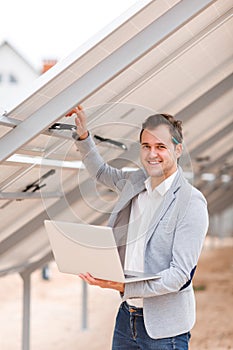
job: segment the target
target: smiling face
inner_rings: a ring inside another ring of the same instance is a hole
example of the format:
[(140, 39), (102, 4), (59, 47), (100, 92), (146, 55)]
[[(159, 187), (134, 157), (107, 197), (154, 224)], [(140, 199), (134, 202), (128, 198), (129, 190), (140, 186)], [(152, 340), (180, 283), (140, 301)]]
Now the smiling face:
[(141, 136), (141, 143), (140, 156), (141, 162), (148, 174), (151, 178), (151, 183), (153, 189), (177, 170), (177, 160), (180, 156), (182, 152), (182, 144), (175, 145), (172, 141), (172, 137), (169, 130), (168, 126), (162, 124), (151, 130), (144, 129)]

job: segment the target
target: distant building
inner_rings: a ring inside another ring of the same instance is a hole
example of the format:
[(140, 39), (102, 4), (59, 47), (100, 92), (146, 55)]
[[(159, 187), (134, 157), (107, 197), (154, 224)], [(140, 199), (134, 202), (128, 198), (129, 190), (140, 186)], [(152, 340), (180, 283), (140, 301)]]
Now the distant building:
[(12, 105), (19, 94), (21, 93), (22, 89), (36, 79), (40, 74), (40, 73), (33, 68), (30, 63), (25, 60), (19, 52), (11, 45), (6, 41), (0, 45), (0, 105), (1, 109), (8, 111), (8, 106)]
[(18, 97), (21, 96), (21, 92), (26, 88), (30, 87), (30, 84), (41, 74), (45, 72), (58, 62), (55, 60), (43, 60), (42, 65), (41, 71), (36, 70), (13, 46), (6, 41), (4, 41), (0, 46), (0, 112), (6, 111), (14, 105), (14, 101), (18, 101)]

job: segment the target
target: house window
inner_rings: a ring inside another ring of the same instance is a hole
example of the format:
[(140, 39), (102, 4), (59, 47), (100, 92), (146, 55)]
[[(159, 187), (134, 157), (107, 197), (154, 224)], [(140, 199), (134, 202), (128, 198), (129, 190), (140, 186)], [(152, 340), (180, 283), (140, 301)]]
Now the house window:
[(10, 72), (9, 77), (9, 82), (13, 84), (19, 83), (18, 82), (18, 81), (14, 74), (11, 74)]

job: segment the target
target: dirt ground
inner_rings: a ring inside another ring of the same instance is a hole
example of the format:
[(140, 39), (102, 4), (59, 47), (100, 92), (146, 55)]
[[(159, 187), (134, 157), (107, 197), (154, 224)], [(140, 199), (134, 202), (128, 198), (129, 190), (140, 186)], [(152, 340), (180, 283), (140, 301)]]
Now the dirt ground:
[[(111, 340), (115, 317), (120, 301), (118, 293), (110, 290), (102, 290), (96, 287), (88, 288), (88, 329), (84, 331), (81, 329), (82, 307), (82, 282), (76, 277), (59, 273), (54, 263), (50, 263), (50, 270), (51, 276), (50, 281), (46, 281), (41, 278), (41, 271), (36, 271), (32, 276), (31, 315), (31, 350), (109, 350), (111, 346)], [(194, 281), (197, 306), (197, 321), (192, 333), (190, 350), (220, 350), (233, 349), (233, 248), (232, 241), (227, 243), (211, 241), (206, 244), (200, 259)], [(0, 350), (17, 350), (22, 349), (21, 343), (22, 323), (22, 281), (19, 275), (12, 275), (0, 278)]]

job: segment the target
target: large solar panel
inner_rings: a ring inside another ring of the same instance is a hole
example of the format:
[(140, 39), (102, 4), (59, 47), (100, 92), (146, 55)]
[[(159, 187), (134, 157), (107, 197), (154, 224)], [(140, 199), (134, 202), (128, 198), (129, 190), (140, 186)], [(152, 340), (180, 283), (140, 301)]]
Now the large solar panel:
[[(116, 198), (114, 194), (100, 187), (90, 192), (91, 184), (85, 171), (80, 169), (80, 156), (71, 138), (71, 131), (50, 129), (56, 122), (73, 124), (73, 119), (64, 119), (64, 114), (76, 104), (82, 102), (88, 116), (88, 125), (93, 135), (114, 140), (126, 144), (127, 150), (108, 143), (97, 144), (104, 158), (117, 166), (138, 166), (137, 140), (141, 122), (151, 113), (156, 111), (174, 114), (184, 122), (184, 130), (186, 154), (183, 160), (183, 167), (192, 179), (210, 199), (210, 211), (213, 216), (219, 209), (223, 210), (232, 204), (229, 196), (232, 186), (230, 181), (232, 174), (232, 53), (232, 1), (166, 1), (158, 0), (141, 2), (83, 46), (42, 76), (12, 104), (12, 108), (0, 119), (1, 129), (0, 150), (1, 162), (0, 185), (0, 211), (3, 218), (0, 222), (0, 274), (25, 270), (32, 264), (46, 256), (50, 259), (48, 242), (43, 225), (43, 220), (49, 217), (73, 221), (83, 221), (93, 223), (105, 223)], [(211, 173), (215, 180), (207, 183), (202, 177), (202, 173)], [(217, 187), (217, 200), (210, 192)]]

